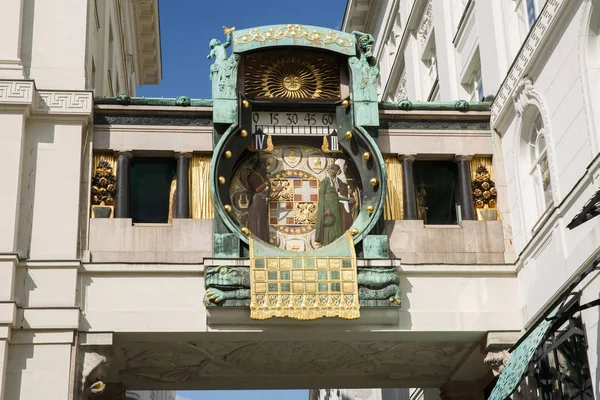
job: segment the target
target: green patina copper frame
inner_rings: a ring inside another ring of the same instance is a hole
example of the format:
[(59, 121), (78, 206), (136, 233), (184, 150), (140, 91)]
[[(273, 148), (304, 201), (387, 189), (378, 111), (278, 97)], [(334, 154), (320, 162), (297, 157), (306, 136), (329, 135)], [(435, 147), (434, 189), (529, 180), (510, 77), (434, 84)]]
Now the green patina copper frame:
[[(351, 228), (355, 245), (372, 232), (382, 217), (387, 186), (387, 176), (383, 157), (374, 138), (373, 130), (379, 126), (376, 92), (373, 87), (378, 71), (372, 62), (372, 56), (366, 57), (365, 50), (356, 44), (365, 36), (372, 36), (354, 32), (353, 34), (317, 27), (288, 24), (252, 28), (233, 32), (229, 38), (234, 52), (226, 62), (238, 62), (240, 53), (278, 46), (284, 47), (297, 46), (312, 47), (335, 52), (347, 57), (347, 65), (352, 87), (348, 105), (330, 103), (328, 107), (335, 107), (337, 119), (336, 131), (341, 148), (359, 170), (363, 192), (363, 205)], [(215, 123), (214, 146), (210, 175), (211, 189), (217, 215), (229, 232), (234, 234), (244, 243), (249, 244), (248, 237), (225, 209), (225, 205), (229, 204), (229, 184), (236, 161), (251, 142), (251, 135), (244, 136), (240, 134), (247, 124), (247, 118), (251, 114), (252, 104), (238, 97), (223, 96), (218, 92), (219, 101), (215, 101), (213, 113)], [(230, 85), (237, 85), (237, 76), (231, 76), (232, 82), (226, 82)]]

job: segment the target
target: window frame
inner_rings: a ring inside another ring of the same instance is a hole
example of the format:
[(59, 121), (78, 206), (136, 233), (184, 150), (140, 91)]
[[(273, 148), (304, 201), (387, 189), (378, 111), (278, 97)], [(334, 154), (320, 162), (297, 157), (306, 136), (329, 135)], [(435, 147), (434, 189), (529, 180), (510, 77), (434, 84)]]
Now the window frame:
[[(537, 115), (531, 128), (531, 140), (529, 141), (530, 151), (530, 165), (529, 174), (533, 180), (535, 189), (537, 206), (539, 215), (543, 215), (553, 204), (553, 191), (550, 168), (548, 158), (548, 147), (546, 138), (547, 134), (542, 122), (541, 115)], [(544, 179), (544, 171), (548, 176), (545, 184)], [(540, 145), (543, 140), (543, 146)]]

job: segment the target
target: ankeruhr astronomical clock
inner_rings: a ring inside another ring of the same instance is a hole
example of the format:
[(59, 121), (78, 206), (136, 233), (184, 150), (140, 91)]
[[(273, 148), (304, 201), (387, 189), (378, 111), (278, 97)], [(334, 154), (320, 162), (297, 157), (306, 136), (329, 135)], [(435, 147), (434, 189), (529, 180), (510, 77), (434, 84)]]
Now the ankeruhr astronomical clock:
[[(379, 121), (376, 85), (378, 70), (371, 50), (374, 40), (370, 34), (333, 32), (309, 26), (287, 25), (236, 31), (225, 29), (226, 41), (212, 40), (210, 56), (216, 58), (210, 72), (213, 95), (214, 150), (211, 165), (211, 191), (215, 209), (213, 257), (237, 260), (235, 264), (226, 262), (207, 268), (205, 305), (249, 306), (252, 320), (279, 317), (308, 320), (330, 317), (359, 319), (361, 306), (400, 306), (399, 279), (390, 259), (379, 268), (357, 269), (357, 257), (388, 259), (388, 239), (381, 231), (387, 180), (385, 164), (377, 144)], [(228, 55), (226, 49), (231, 46), (234, 54)]]
[[(371, 34), (289, 24), (243, 29), (226, 28), (209, 45), (210, 70), (198, 76), (212, 82), (212, 100), (144, 98), (125, 96), (89, 99), (78, 109), (68, 97), (44, 107), (36, 102), (30, 122), (23, 126), (23, 202), (16, 242), (19, 256), (10, 262), (10, 313), (0, 313), (0, 325), (9, 319), (7, 339), (0, 339), (0, 384), (6, 399), (122, 399), (126, 390), (349, 388), (441, 388), (447, 398), (483, 399), (495, 384), (507, 350), (517, 343), (524, 322), (508, 224), (497, 204), (506, 196), (502, 164), (494, 164), (489, 103), (378, 102), (378, 71)], [(504, 369), (503, 393), (513, 393), (530, 359), (526, 354)], [(523, 342), (534, 351), (542, 337), (534, 335)], [(49, 220), (62, 237), (43, 229)], [(78, 206), (80, 216), (60, 217)]]

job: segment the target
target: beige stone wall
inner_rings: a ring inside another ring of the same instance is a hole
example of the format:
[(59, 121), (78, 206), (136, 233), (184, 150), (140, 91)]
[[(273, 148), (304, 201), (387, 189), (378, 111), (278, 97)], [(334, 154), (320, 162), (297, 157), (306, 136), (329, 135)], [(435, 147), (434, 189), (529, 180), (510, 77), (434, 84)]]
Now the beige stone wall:
[(90, 219), (89, 253), (91, 262), (103, 263), (110, 262), (167, 263), (201, 263), (204, 258), (212, 256), (212, 220), (188, 219), (173, 219), (172, 224), (132, 224), (132, 219)]
[(502, 221), (462, 221), (461, 225), (424, 225), (422, 221), (400, 220), (402, 221), (385, 221), (385, 231), (389, 238), (391, 256), (401, 259), (402, 264), (503, 264), (507, 263), (505, 256), (505, 242)]

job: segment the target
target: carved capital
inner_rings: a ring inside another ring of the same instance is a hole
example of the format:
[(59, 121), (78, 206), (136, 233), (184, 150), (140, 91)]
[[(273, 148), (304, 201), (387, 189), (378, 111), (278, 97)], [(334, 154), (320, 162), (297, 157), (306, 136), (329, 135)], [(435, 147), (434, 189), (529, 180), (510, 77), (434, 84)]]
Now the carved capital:
[(534, 87), (532, 82), (530, 78), (524, 76), (520, 81), (513, 94), (513, 99), (515, 111), (518, 117), (521, 117), (523, 112), (525, 108), (530, 102), (531, 95), (534, 91)]
[(101, 381), (105, 379), (110, 365), (110, 346), (90, 346), (89, 350), (83, 352), (81, 363), (82, 367), (81, 378), (81, 393), (91, 393), (92, 391), (91, 385), (98, 381)]
[(506, 350), (500, 350), (496, 351), (489, 351), (483, 361), (491, 367), (494, 376), (498, 376), (502, 373), (510, 358), (510, 353)]

